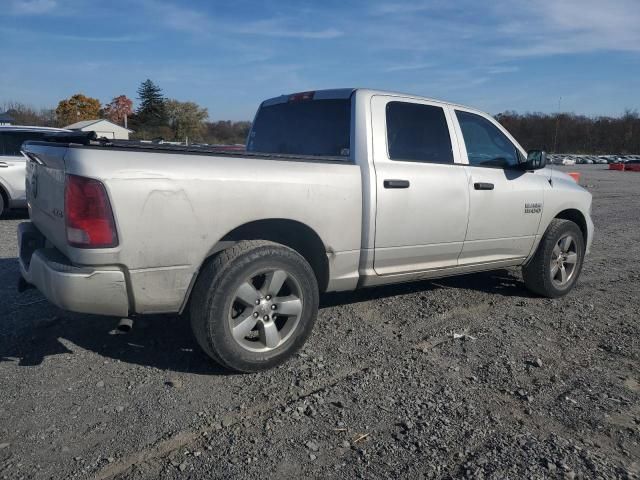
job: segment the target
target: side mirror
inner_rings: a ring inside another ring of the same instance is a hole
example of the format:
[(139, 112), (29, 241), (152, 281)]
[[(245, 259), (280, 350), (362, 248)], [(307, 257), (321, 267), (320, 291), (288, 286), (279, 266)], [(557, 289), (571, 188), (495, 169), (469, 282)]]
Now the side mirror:
[(529, 150), (526, 161), (521, 164), (522, 170), (534, 170), (541, 169), (545, 167), (547, 163), (546, 152), (541, 150)]

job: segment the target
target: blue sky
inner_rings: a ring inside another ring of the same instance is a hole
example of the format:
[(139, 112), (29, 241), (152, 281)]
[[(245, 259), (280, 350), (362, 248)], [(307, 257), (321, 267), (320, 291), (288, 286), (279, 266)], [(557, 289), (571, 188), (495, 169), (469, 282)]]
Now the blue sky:
[(561, 110), (590, 115), (619, 115), (625, 108), (640, 109), (640, 0), (438, 0), (409, 2), (382, 0), (343, 1), (153, 0), (0, 0), (0, 103), (13, 100), (39, 107), (54, 107), (60, 99), (79, 92), (107, 101), (123, 93), (134, 99), (138, 83), (149, 77), (162, 87), (167, 97), (194, 101), (208, 108), (212, 119), (251, 119), (260, 100), (284, 93), (325, 88), (360, 86), (407, 92), (471, 105), (495, 114), (504, 110), (554, 112), (562, 96)]

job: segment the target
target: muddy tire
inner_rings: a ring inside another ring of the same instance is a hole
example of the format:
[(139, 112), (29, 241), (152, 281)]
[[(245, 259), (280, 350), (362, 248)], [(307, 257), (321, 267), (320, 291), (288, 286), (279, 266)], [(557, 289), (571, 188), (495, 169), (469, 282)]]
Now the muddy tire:
[(551, 298), (555, 298), (565, 295), (571, 291), (575, 285), (582, 269), (585, 251), (585, 245), (582, 230), (573, 222), (568, 220), (554, 219), (550, 224), (541, 240), (534, 256), (522, 269), (524, 281), (527, 288), (534, 293)]
[(190, 317), (193, 332), (199, 345), (213, 359), (229, 369), (241, 372), (254, 372), (271, 368), (283, 363), (301, 347), (311, 333), (317, 315), (319, 293), (315, 275), (307, 261), (295, 251), (283, 245), (271, 241), (239, 241), (233, 246), (215, 255), (203, 268), (195, 285), (190, 304)]

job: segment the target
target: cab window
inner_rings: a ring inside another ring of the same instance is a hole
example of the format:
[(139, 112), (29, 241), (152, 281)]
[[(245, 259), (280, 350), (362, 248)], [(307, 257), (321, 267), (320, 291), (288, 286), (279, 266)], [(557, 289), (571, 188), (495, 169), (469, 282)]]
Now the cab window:
[(391, 160), (419, 162), (442, 163), (450, 164), (454, 162), (452, 148), (449, 131), (444, 111), (441, 107), (404, 102), (389, 102), (386, 107), (386, 114), (388, 153)]
[(519, 162), (519, 157), (517, 149), (509, 139), (492, 123), (481, 116), (467, 112), (456, 110), (456, 115), (463, 135), (468, 157), (469, 164), (475, 166), (499, 168), (508, 168), (517, 166)]

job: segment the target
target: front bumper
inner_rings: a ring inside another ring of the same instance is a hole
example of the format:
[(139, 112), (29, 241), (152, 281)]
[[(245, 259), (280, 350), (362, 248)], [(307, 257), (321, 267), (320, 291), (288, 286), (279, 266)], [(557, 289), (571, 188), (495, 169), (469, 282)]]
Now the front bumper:
[(22, 276), (26, 282), (33, 285), (53, 304), (65, 310), (84, 313), (113, 316), (127, 317), (129, 313), (129, 303), (124, 272), (116, 267), (102, 266), (98, 268), (73, 265), (58, 249), (46, 247), (46, 239), (33, 223), (26, 222), (19, 225), (18, 230), (19, 262)]
[(591, 248), (593, 241), (594, 231), (595, 229), (594, 224), (590, 215), (586, 215), (587, 231), (587, 241), (585, 247), (585, 254), (589, 254), (591, 250)]

